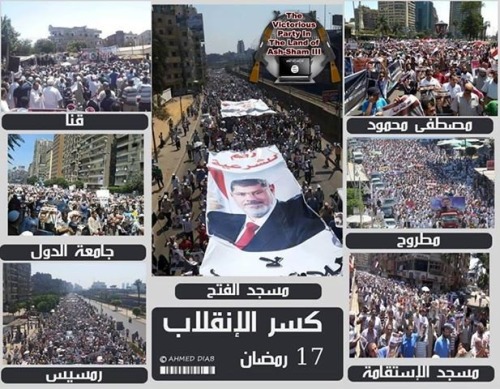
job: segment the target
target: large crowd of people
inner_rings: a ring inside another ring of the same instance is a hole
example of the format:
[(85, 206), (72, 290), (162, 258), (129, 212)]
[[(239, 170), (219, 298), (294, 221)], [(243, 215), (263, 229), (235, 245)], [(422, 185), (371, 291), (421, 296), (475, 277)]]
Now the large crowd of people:
[[(336, 226), (341, 224), (342, 200), (337, 192), (325, 194), (320, 184), (313, 186), (312, 179), (314, 172), (313, 159), (318, 158), (325, 163), (323, 167), (340, 171), (341, 144), (329, 144), (322, 139), (321, 130), (299, 107), (281, 107), (277, 100), (270, 98), (261, 89), (234, 76), (212, 72), (209, 81), (202, 94), (198, 95), (187, 116), (183, 118), (178, 126), (172, 126), (170, 141), (172, 145), (180, 141), (183, 128), (196, 118), (199, 111), (203, 112), (200, 128), (195, 131), (192, 140), (187, 142), (186, 148), (191, 168), (184, 176), (179, 177), (175, 174), (164, 183), (161, 170), (157, 165), (153, 167), (154, 185), (161, 189), (170, 187), (170, 191), (162, 193), (155, 205), (157, 211), (153, 216), (163, 227), (157, 234), (168, 233), (169, 228), (176, 232), (167, 239), (167, 253), (161, 247), (155, 247), (154, 256), (154, 272), (158, 275), (169, 275), (174, 274), (197, 275), (204, 251), (208, 243), (205, 221), (208, 170), (206, 166), (209, 151), (237, 150), (239, 151), (274, 145), (278, 147), (290, 169), (298, 181), (302, 181), (305, 200), (310, 207), (319, 214), (341, 239), (341, 230)], [(263, 99), (277, 114), (254, 117), (222, 118), (220, 112), (221, 100), (238, 101), (250, 99)]]
[[(33, 325), (33, 330), (20, 336), (13, 334), (4, 334), (4, 362), (10, 365), (57, 365), (80, 364), (118, 365), (134, 365), (145, 364), (146, 342), (138, 334), (119, 329), (117, 321), (107, 314), (100, 314), (97, 308), (86, 301), (82, 297), (75, 295), (68, 295), (60, 300), (59, 304), (51, 313), (41, 314)], [(7, 349), (8, 343), (11, 347)]]
[[(383, 228), (382, 219), (393, 216), (398, 228), (441, 228), (445, 227), (438, 211), (432, 208), (432, 199), (459, 197), (465, 198), (465, 209), (457, 209), (457, 228), (494, 228), (494, 183), (486, 176), (477, 172), (475, 168), (486, 167), (488, 161), (493, 159), (493, 148), (485, 143), (478, 149), (474, 157), (465, 155), (464, 147), (457, 147), (438, 146), (439, 140), (397, 139), (357, 139), (357, 144), (352, 146), (364, 154), (362, 164), (368, 180), (373, 180), (374, 176), (379, 175), (382, 186), (371, 185), (370, 197), (366, 202), (365, 213), (379, 223)], [(392, 215), (383, 214), (382, 207), (389, 202)]]
[(77, 189), (73, 190), (60, 188), (14, 184), (8, 184), (8, 235), (105, 235), (109, 236), (122, 235), (144, 235), (144, 196), (140, 195), (111, 194), (106, 198), (98, 198), (96, 191), (85, 189)]
[(489, 305), (475, 307), (469, 306), (467, 301), (462, 301), (450, 292), (434, 292), (425, 287), (419, 288), (402, 281), (398, 281), (362, 271), (356, 271), (355, 281), (359, 306), (359, 314), (353, 311), (350, 312), (350, 321), (349, 336), (351, 357), (368, 358), (452, 358), (456, 357), (483, 358), (489, 357), (490, 342), (489, 323)]
[(151, 111), (151, 99), (152, 93), (150, 67), (150, 61), (145, 59), (138, 61), (127, 61), (115, 57), (105, 62), (82, 61), (74, 65), (64, 62), (58, 64), (25, 66), (19, 72), (3, 75), (1, 91), (2, 97), (2, 112), (17, 111), (55, 111), (59, 110), (92, 112), (101, 111)]
[[(397, 39), (385, 38), (368, 45), (358, 42), (356, 49), (348, 49), (353, 43), (346, 43), (346, 57), (352, 58), (353, 63), (362, 64), (367, 70), (366, 98), (359, 108), (362, 115), (368, 116), (381, 115), (388, 104), (409, 101), (408, 96), (414, 96), (418, 98), (413, 108), (397, 115), (433, 116), (437, 115), (478, 116), (484, 115), (497, 116), (498, 93), (497, 70), (498, 60), (496, 44), (480, 41), (468, 41), (444, 39)], [(391, 93), (394, 89), (398, 93)]]

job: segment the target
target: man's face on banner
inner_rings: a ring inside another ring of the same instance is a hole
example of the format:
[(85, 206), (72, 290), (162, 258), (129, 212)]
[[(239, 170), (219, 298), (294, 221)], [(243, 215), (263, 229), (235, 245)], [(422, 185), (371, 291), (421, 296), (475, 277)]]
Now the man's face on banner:
[(265, 216), (270, 210), (274, 200), (274, 184), (264, 186), (260, 184), (245, 186), (235, 184), (231, 194), (238, 206), (251, 218), (260, 218)]

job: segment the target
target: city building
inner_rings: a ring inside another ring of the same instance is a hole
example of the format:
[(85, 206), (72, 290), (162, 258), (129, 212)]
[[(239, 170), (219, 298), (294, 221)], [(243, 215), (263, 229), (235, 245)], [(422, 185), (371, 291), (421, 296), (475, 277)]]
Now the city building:
[(33, 162), (32, 171), (30, 172), (30, 176), (34, 176), (43, 181), (49, 179), (50, 173), (50, 157), (51, 159), (50, 151), (52, 148), (53, 141), (45, 139), (37, 139), (35, 143), (33, 157)]
[(102, 45), (102, 41), (100, 37), (102, 31), (97, 29), (87, 28), (87, 26), (77, 27), (54, 27), (49, 24), (49, 32), (50, 34), (49, 39), (56, 45), (56, 51), (66, 51), (68, 43), (75, 41), (85, 43), (87, 48), (95, 48)]
[(18, 166), (12, 168), (8, 170), (8, 182), (10, 183), (14, 183), (25, 184), (27, 180), (28, 176), (29, 178), (28, 172), (25, 168), (25, 166)]
[(135, 177), (141, 177), (143, 173), (144, 163), (144, 139), (143, 135), (123, 134), (117, 134), (115, 137), (115, 163), (114, 186), (120, 186), (125, 185)]
[(81, 139), (76, 148), (78, 159), (78, 180), (83, 181), (85, 188), (92, 189), (99, 189), (103, 187), (108, 187), (114, 183), (114, 176), (112, 170), (114, 156), (112, 152), (113, 148), (113, 135), (105, 134), (99, 135), (81, 135)]
[(245, 53), (245, 47), (244, 42), (243, 40), (239, 40), (237, 44), (237, 54), (241, 54), (240, 55)]
[(31, 264), (5, 263), (3, 266), (3, 311), (8, 313), (9, 307), (13, 307), (21, 302), (29, 301), (31, 294)]
[(153, 5), (153, 33), (161, 42), (166, 54), (165, 58), (157, 59), (164, 62), (169, 71), (162, 75), (166, 88), (172, 88), (173, 95), (185, 92), (189, 89), (195, 88), (204, 83), (206, 71), (206, 65), (204, 39), (203, 16), (197, 12), (195, 7), (187, 5)]
[[(369, 254), (370, 271), (391, 278), (403, 280), (418, 287), (427, 286), (432, 290), (437, 292), (442, 291), (457, 290), (466, 285), (471, 254), (441, 254), (437, 253), (429, 254), (424, 254)], [(356, 253), (356, 269), (357, 267), (358, 258)]]
[(54, 178), (63, 177), (63, 168), (64, 146), (65, 134), (55, 134), (54, 137), (51, 152), (51, 161), (50, 165), (51, 167), (50, 171), (49, 178)]
[(432, 1), (416, 1), (415, 4), (415, 28), (417, 32), (427, 32), (434, 33), (435, 29), (435, 25), (438, 21), (438, 17), (437, 12), (434, 6)]
[(357, 31), (368, 30), (376, 30), (378, 25), (379, 11), (375, 9), (372, 9), (366, 6), (362, 6), (360, 2), (357, 8), (354, 9), (355, 20), (355, 24)]
[(69, 135), (63, 135), (63, 146), (62, 169), (62, 173), (61, 177), (63, 177), (69, 182), (74, 182), (78, 180), (79, 162), (79, 152), (81, 144), (80, 143), (82, 135), (74, 134)]
[(379, 16), (384, 17), (391, 28), (397, 27), (401, 28), (403, 32), (415, 31), (415, 1), (397, 1), (393, 2), (383, 1), (379, 1), (378, 6)]
[[(464, 20), (464, 15), (462, 11), (462, 6), (463, 2), (455, 1), (450, 1), (450, 11), (449, 16), (448, 31), (452, 38), (463, 38), (463, 34), (461, 32), (461, 25), (463, 18)], [(482, 2), (478, 1), (470, 2), (466, 2), (470, 4), (475, 4), (477, 8), (477, 12), (481, 15)]]
[(105, 282), (98, 281), (94, 281), (90, 288), (90, 289), (99, 290), (103, 290), (107, 289), (107, 286)]

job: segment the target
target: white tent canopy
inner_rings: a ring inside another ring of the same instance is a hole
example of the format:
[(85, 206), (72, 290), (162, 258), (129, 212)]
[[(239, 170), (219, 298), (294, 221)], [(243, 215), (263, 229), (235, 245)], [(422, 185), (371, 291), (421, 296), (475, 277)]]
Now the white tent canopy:
[(117, 49), (116, 51), (116, 55), (120, 57), (134, 56), (138, 55), (139, 56), (144, 56), (147, 54), (151, 54), (151, 51), (152, 45), (139, 45), (141, 46), (122, 47)]

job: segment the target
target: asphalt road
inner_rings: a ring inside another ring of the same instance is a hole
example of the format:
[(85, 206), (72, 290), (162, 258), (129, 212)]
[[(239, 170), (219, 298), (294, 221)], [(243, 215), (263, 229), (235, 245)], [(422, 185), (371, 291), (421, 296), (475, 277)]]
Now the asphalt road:
[[(90, 300), (90, 303), (97, 308), (101, 313), (101, 304), (102, 306), (102, 312), (112, 317), (117, 321), (122, 321), (125, 329), (129, 329), (130, 335), (137, 331), (144, 341), (146, 338), (146, 325), (144, 321), (135, 319), (133, 315), (127, 316), (120, 311), (114, 311), (114, 307), (110, 308), (107, 304), (102, 304), (98, 301)], [(130, 324), (128, 320), (132, 316), (132, 321)]]

